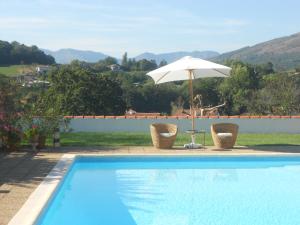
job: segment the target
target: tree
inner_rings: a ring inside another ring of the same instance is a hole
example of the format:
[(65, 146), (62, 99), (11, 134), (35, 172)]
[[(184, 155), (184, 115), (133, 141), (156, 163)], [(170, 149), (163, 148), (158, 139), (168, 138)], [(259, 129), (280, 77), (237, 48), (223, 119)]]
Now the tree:
[(122, 60), (121, 65), (125, 68), (129, 67), (128, 66), (128, 63), (127, 52), (125, 52), (122, 58)]
[(5, 65), (11, 64), (11, 58), (10, 54), (12, 47), (9, 42), (0, 41), (0, 64)]
[(271, 74), (275, 72), (273, 67), (274, 67), (272, 62), (267, 62), (269, 63), (259, 65), (255, 67), (256, 72), (262, 74), (262, 75), (266, 75)]
[(108, 57), (104, 59), (104, 64), (107, 66), (114, 64), (117, 64), (117, 59), (116, 59), (112, 57)]
[(156, 64), (155, 60), (149, 60), (151, 61), (144, 59), (140, 60), (137, 63), (137, 69), (141, 71), (148, 71), (153, 70), (157, 68), (157, 64)]
[[(194, 95), (195, 97), (198, 93), (202, 96), (202, 100), (203, 106), (208, 106), (217, 105), (222, 102), (223, 102), (220, 98), (220, 94), (218, 88), (219, 84), (225, 79), (221, 78), (204, 78), (200, 79), (194, 80), (193, 85), (194, 91)], [(182, 93), (185, 93), (187, 104), (189, 101), (189, 92), (188, 82), (184, 83)]]
[(227, 103), (225, 109), (226, 114), (242, 114), (247, 112), (247, 108), (252, 91), (259, 89), (260, 85), (261, 75), (255, 71), (255, 70), (252, 66), (239, 62), (231, 62), (230, 66), (232, 69), (230, 78), (225, 78), (223, 82), (220, 84), (219, 89), (221, 96)]
[(21, 96), (20, 84), (19, 86), (16, 81), (13, 78), (0, 74), (0, 118), (6, 117), (9, 118), (16, 118), (20, 112), (22, 112), (23, 107), (22, 107), (20, 95)]
[(137, 69), (137, 64), (135, 59), (133, 58), (134, 59), (129, 59), (127, 65), (127, 69), (130, 71), (136, 71)]
[(131, 93), (132, 97), (130, 106), (134, 108), (136, 110), (140, 112), (157, 112), (168, 113), (168, 115), (171, 111), (171, 102), (174, 102), (178, 97), (178, 91), (174, 83), (169, 83), (158, 85), (153, 85), (153, 83), (149, 83), (142, 86), (138, 87), (136, 87)]
[(47, 92), (42, 97), (40, 103), (41, 107), (45, 107), (58, 112), (64, 115), (119, 115), (125, 113), (125, 104), (122, 97), (122, 90), (118, 81), (108, 76), (104, 76), (100, 74), (93, 74), (90, 70), (72, 65), (74, 66), (63, 66), (53, 71), (49, 76), (51, 85)]
[(260, 99), (265, 99), (262, 103), (271, 114), (280, 115), (290, 115), (295, 114), (299, 112), (300, 108), (299, 103), (300, 105), (300, 78), (297, 76), (284, 73), (282, 74), (277, 74), (266, 78), (265, 83), (265, 87), (259, 92), (260, 96)]
[(158, 68), (159, 67), (160, 67), (164, 66), (168, 64), (166, 60), (162, 60), (159, 64)]

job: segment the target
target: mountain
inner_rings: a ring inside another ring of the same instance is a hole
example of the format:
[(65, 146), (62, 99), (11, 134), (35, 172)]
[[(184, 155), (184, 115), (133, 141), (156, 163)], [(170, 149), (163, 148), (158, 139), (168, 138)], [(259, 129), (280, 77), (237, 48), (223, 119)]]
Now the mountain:
[(205, 59), (207, 59), (215, 57), (219, 55), (219, 53), (214, 51), (200, 51), (186, 52), (182, 51), (180, 52), (165, 53), (159, 54), (155, 54), (146, 52), (135, 57), (136, 60), (146, 59), (149, 60), (155, 60), (157, 63), (158, 65), (162, 60), (166, 60), (169, 64), (170, 63), (181, 58), (185, 56), (190, 56)]
[(43, 49), (44, 52), (54, 57), (57, 63), (63, 64), (67, 64), (74, 60), (78, 59), (77, 60), (89, 62), (96, 62), (100, 60), (104, 59), (109, 56), (100, 52), (88, 51), (72, 49), (61, 49), (56, 51), (52, 51), (45, 49)]
[[(225, 53), (220, 55), (219, 53), (212, 51), (175, 52), (158, 54), (150, 53), (146, 52), (135, 57), (136, 60), (146, 59), (149, 60), (154, 60), (159, 64), (162, 60), (166, 60), (169, 63), (188, 55), (204, 59), (209, 59), (218, 62), (223, 62), (227, 60), (239, 60), (253, 64), (261, 64), (269, 62), (272, 62), (276, 70), (283, 70), (292, 69), (300, 66), (300, 33), (297, 33), (290, 36), (283, 37), (257, 44), (253, 46), (249, 46), (230, 52)], [(72, 49), (62, 49), (57, 51), (42, 50), (47, 54), (52, 55), (55, 59), (57, 63), (69, 63), (73, 60), (76, 59), (89, 62), (96, 62), (109, 56), (99, 52), (89, 51), (84, 51)]]
[(214, 57), (214, 61), (221, 62), (232, 59), (235, 60), (240, 60), (248, 63), (255, 64), (261, 64), (269, 62), (272, 62), (276, 70), (283, 70), (292, 69), (300, 66), (300, 32), (292, 35), (275, 39), (261, 43), (251, 46), (246, 47), (230, 52), (222, 54), (215, 58)]
[[(100, 60), (104, 59), (109, 56), (102, 53), (101, 52), (87, 51), (72, 49), (61, 49), (56, 51), (46, 50), (48, 49), (43, 49), (44, 52), (54, 57), (57, 63), (66, 64), (70, 63), (73, 60), (77, 60), (89, 62), (96, 62)], [(139, 55), (134, 58), (137, 60), (145, 59), (150, 60), (154, 60), (159, 64), (162, 60), (166, 60), (169, 63), (188, 55), (190, 56), (197, 57), (204, 59), (215, 57), (219, 55), (219, 53), (212, 51), (199, 51), (187, 52), (182, 51), (182, 52), (165, 53), (161, 54), (145, 53)], [(118, 61), (120, 61), (119, 58)]]

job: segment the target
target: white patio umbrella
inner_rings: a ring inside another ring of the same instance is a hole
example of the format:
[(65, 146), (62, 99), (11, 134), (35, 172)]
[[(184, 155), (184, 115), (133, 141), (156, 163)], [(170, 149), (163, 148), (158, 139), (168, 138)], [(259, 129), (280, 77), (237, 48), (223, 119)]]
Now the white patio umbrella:
[[(192, 121), (192, 130), (195, 131), (195, 123), (194, 118), (195, 114), (193, 102), (193, 80), (195, 79), (207, 77), (228, 77), (232, 68), (218, 64), (208, 61), (197, 58), (189, 57), (191, 56), (186, 56), (174, 62), (147, 73), (154, 80), (155, 84), (158, 84), (168, 82), (184, 80), (189, 80), (190, 100), (190, 110)], [(194, 144), (194, 137), (192, 133), (192, 144)]]

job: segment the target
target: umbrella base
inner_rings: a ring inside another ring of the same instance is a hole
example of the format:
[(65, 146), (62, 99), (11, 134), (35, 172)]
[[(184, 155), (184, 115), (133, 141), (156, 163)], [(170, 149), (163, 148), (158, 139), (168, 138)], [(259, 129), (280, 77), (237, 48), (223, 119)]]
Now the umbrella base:
[(203, 145), (194, 143), (190, 143), (188, 144), (184, 144), (184, 148), (189, 149), (198, 149), (203, 147), (201, 146)]
[(194, 143), (196, 142), (195, 134), (199, 132), (196, 130), (189, 130), (185, 132), (192, 134), (191, 135), (191, 143), (187, 144), (184, 144), (184, 148), (189, 149), (198, 149), (203, 147), (203, 145)]

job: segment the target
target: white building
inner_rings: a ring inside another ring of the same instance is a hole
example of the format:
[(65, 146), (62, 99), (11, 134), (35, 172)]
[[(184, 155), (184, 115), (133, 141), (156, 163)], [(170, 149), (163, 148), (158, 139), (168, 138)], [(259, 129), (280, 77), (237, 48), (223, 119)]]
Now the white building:
[(121, 66), (118, 64), (113, 64), (109, 66), (112, 72), (113, 71), (120, 71), (121, 70)]
[(50, 67), (48, 66), (37, 66), (36, 68), (36, 72), (40, 74), (46, 73), (46, 72), (50, 70)]

